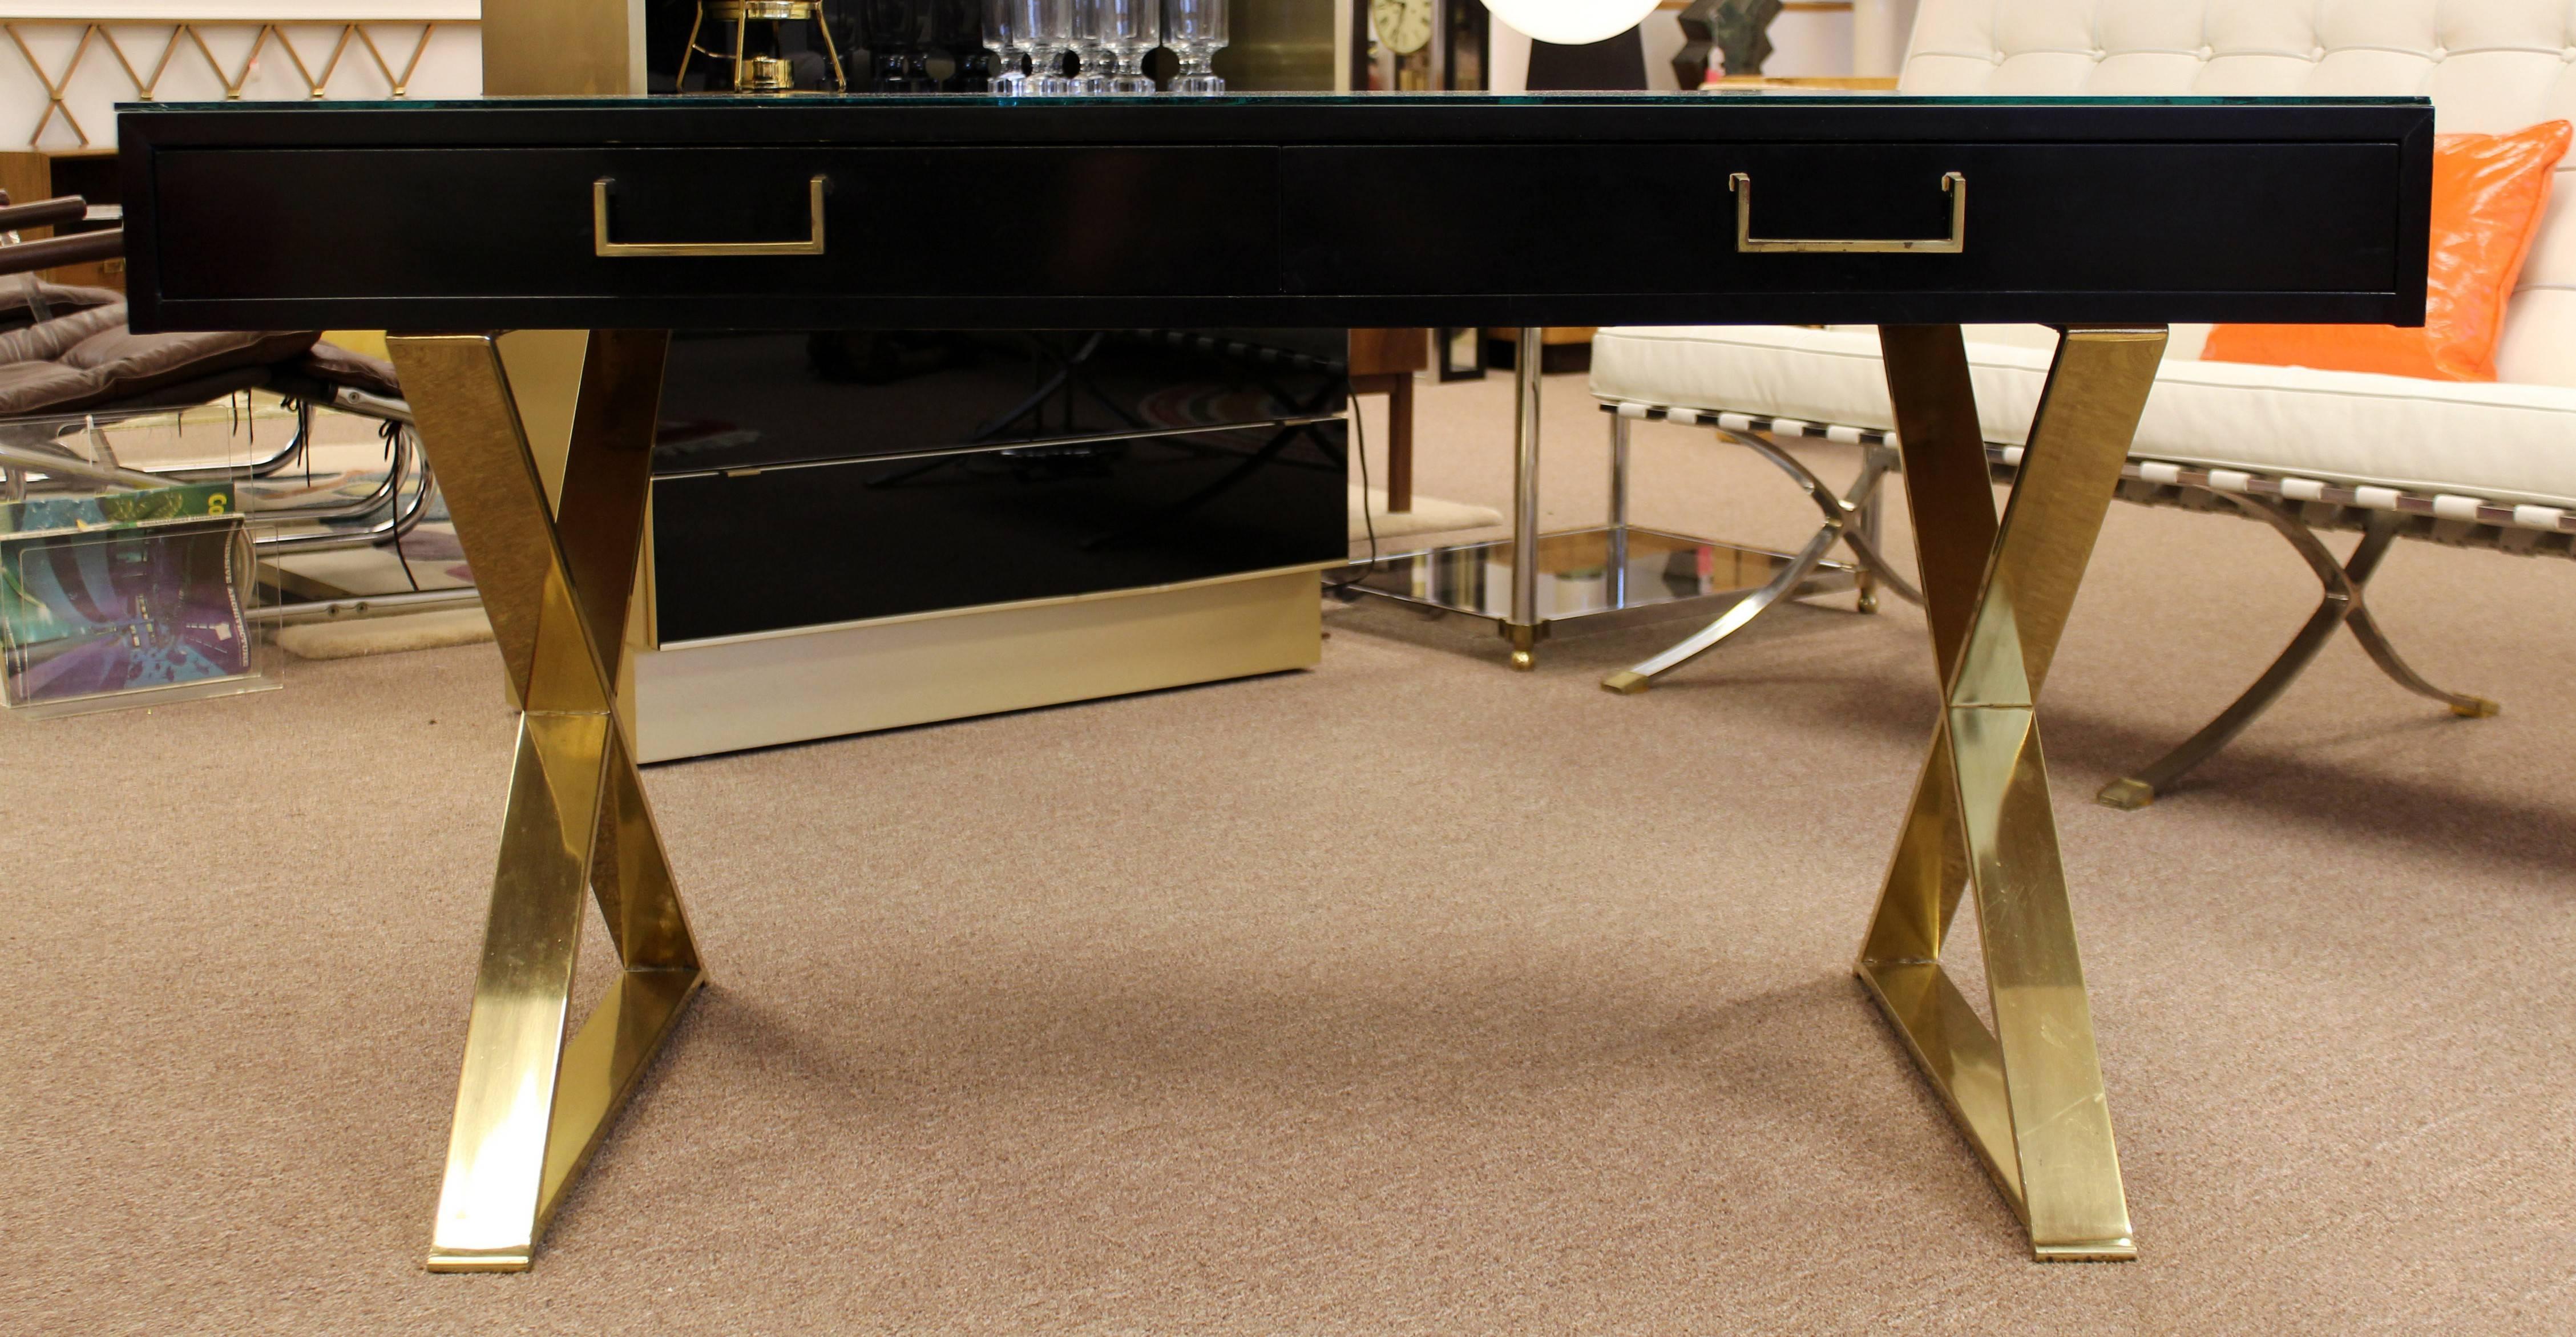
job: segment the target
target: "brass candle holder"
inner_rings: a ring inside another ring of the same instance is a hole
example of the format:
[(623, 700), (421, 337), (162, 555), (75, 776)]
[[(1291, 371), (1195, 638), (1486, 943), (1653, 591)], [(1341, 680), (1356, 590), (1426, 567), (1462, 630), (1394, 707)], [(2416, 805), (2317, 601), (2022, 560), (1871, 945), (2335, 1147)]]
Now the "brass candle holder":
[[(835, 92), (848, 92), (846, 76), (820, 0), (701, 0), (674, 83), (683, 85), (691, 60), (698, 55), (732, 63), (732, 91), (742, 94), (785, 95), (796, 91), (792, 62), (778, 55), (746, 55), (749, 26), (754, 22), (769, 24), (812, 22), (820, 33), (830, 65)], [(711, 19), (721, 28), (732, 28), (731, 55), (700, 46), (699, 36)]]

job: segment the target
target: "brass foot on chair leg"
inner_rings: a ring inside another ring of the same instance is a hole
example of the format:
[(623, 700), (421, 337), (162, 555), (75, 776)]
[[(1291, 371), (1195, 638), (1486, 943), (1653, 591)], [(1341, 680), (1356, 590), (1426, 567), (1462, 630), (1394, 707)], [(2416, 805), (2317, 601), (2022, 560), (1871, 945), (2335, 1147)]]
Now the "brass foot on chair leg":
[(2449, 707), (2453, 715), (2464, 718), (2482, 718), (2496, 716), (2501, 710), (2500, 704), (2490, 699), (2471, 696), (2452, 702)]
[(1505, 626), (1504, 634), (1511, 646), (1510, 665), (1513, 670), (1525, 672), (1535, 670), (1534, 649), (1539, 636), (1539, 628), (1532, 626)]
[(2150, 805), (2157, 796), (2155, 788), (2144, 781), (2132, 778), (2124, 778), (2112, 782), (2097, 793), (2096, 800), (2102, 805), (2124, 811), (2134, 811)]
[(1878, 613), (1879, 609), (1879, 601), (1875, 590), (1865, 590), (1859, 593), (1856, 602), (1856, 612), (1866, 615)]
[(1630, 670), (1623, 670), (1610, 675), (1601, 682), (1603, 690), (1617, 694), (1628, 695), (1642, 694), (1652, 686), (1653, 679), (1647, 675)]

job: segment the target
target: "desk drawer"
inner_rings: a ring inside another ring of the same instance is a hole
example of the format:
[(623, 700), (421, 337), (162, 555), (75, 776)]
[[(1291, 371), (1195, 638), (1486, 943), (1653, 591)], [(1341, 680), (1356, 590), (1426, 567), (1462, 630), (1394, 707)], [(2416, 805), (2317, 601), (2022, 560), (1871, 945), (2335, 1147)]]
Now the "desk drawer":
[(657, 629), (662, 644), (1191, 581), (1299, 565), (1325, 566), (1347, 557), (1346, 426), (1338, 418), (1287, 429), (1260, 428), (1031, 447), (927, 459), (861, 460), (815, 466), (657, 478), (651, 516)]
[[(1275, 150), (1260, 147), (1120, 146), (692, 147), (660, 148), (169, 149), (156, 156), (157, 190), (164, 199), (224, 201), (159, 236), (163, 296), (175, 300), (492, 296), (597, 298), (926, 297), (1066, 297), (1224, 292), (1246, 272), (1275, 272)], [(825, 178), (821, 255), (599, 255), (595, 243), (594, 183), (607, 178), (610, 238), (617, 243), (734, 244), (807, 240), (812, 234), (809, 181)]]
[[(1655, 292), (1708, 295), (1794, 293), (1828, 288), (1880, 292), (2367, 292), (2389, 287), (2402, 223), (2398, 144), (1883, 143), (1755, 145), (1678, 144), (1299, 147), (1282, 151), (1282, 269), (1286, 291), (1303, 295)], [(1968, 183), (1964, 248), (1958, 253), (1738, 253), (1733, 173), (1751, 179), (1756, 238), (1941, 238), (1950, 231), (1950, 203), (1940, 183), (1955, 171)], [(1659, 285), (1642, 287), (1640, 256), (1660, 259)], [(1604, 207), (1604, 200), (1650, 200), (1654, 207)]]
[[(1401, 96), (1219, 99), (498, 99), (433, 106), (320, 103), (131, 108), (119, 114), (136, 330), (371, 328), (1007, 329), (1928, 322), (2421, 321), (2433, 126), (2429, 104), (2407, 99), (2013, 99)], [(1927, 238), (1948, 232), (1943, 175), (1967, 180), (1966, 246), (1960, 253), (1738, 252), (1730, 175), (1750, 177), (1759, 238)], [(808, 182), (825, 177), (822, 254), (599, 255), (592, 191), (606, 178), (611, 241), (759, 247), (812, 236)]]

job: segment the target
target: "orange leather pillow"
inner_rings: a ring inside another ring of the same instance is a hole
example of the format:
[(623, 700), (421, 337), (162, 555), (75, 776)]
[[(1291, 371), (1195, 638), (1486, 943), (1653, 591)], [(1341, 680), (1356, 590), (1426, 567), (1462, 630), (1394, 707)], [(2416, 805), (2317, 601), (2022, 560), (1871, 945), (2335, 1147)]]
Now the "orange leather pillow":
[(2212, 329), (2202, 359), (2381, 373), (2463, 381), (2495, 381), (2494, 358), (2506, 307), (2548, 203), (2553, 170), (2571, 146), (2571, 124), (2559, 119), (2507, 135), (2454, 135), (2437, 137), (2432, 194), (2426, 325), (2421, 329), (2365, 325), (2221, 325)]

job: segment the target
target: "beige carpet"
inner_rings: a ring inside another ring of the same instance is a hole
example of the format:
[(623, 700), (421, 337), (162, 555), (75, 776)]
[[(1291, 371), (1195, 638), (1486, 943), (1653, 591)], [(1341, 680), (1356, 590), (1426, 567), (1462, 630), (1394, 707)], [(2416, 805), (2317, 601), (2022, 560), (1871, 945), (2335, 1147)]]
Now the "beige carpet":
[[(2137, 815), (2092, 806), (2091, 787), (2190, 728), (2262, 662), (2306, 609), (2298, 563), (2252, 523), (2117, 508), (2051, 683), (2048, 743), (2142, 1262), (2042, 1268), (1846, 972), (1931, 718), (1920, 618), (1799, 609), (1643, 698), (1610, 697), (1593, 680), (1663, 640), (1655, 630), (1548, 644), (1535, 676), (1503, 672), (1498, 643), (1379, 612), (1339, 613), (1319, 671), (656, 768), (648, 777), (716, 979), (523, 1277), (422, 1274), (510, 739), (489, 646), (300, 665), (285, 692), (41, 725), (0, 722), (0, 800), (13, 818), (0, 1033), (0, 1333), (1352, 1333), (2560, 1334), (2576, 1301), (2576, 797), (2576, 568), (2408, 544), (2389, 562), (2375, 601), (2432, 677), (2502, 699), (2503, 717), (2462, 723), (2386, 684), (2348, 644), (2190, 790)], [(1796, 498), (1768, 467), (1659, 424), (1640, 430), (1641, 519), (1796, 534)], [(1507, 386), (1427, 391), (1424, 489), (1490, 506), (1505, 489)], [(1551, 507), (1565, 523), (1598, 514), (1598, 422), (1551, 381)]]

